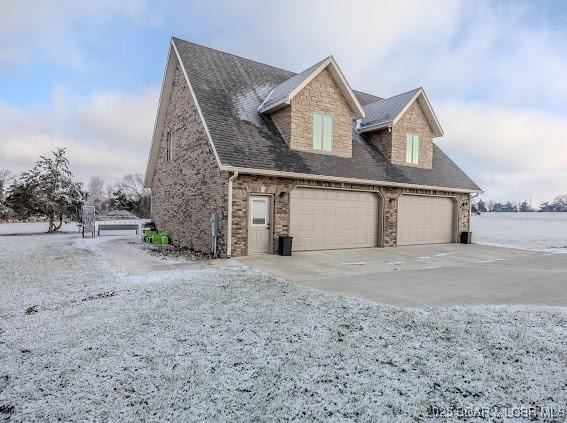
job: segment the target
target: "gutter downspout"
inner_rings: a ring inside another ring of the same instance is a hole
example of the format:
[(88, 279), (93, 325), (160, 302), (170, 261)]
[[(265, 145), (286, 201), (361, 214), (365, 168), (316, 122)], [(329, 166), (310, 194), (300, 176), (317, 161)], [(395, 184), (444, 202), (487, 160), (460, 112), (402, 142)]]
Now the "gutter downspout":
[(238, 176), (238, 171), (235, 171), (228, 181), (228, 215), (227, 242), (227, 257), (230, 258), (231, 256), (232, 230), (232, 192), (233, 182)]
[(468, 220), (468, 231), (471, 232), (471, 224), (472, 206), (472, 200), (480, 195), (480, 193), (474, 193), (469, 195), (469, 201)]

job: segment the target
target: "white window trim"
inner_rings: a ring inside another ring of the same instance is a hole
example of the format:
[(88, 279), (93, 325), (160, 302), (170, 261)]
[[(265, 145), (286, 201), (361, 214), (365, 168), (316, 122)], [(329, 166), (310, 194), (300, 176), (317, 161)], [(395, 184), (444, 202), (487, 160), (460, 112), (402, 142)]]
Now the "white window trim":
[(169, 130), (166, 134), (166, 159), (168, 162), (174, 160), (174, 148), (173, 131)]
[[(408, 164), (415, 165), (419, 165), (420, 157), (420, 146), (421, 142), (419, 134), (411, 133), (407, 132), (409, 133), (406, 133), (406, 163)], [(411, 160), (408, 161), (408, 147), (409, 149), (408, 140), (411, 136)], [(414, 157), (414, 142), (416, 138), (414, 137), (417, 137), (418, 146), (417, 151), (417, 157)]]
[[(321, 113), (313, 113), (313, 123), (316, 116), (321, 116), (321, 131), (320, 148), (315, 148), (315, 132), (314, 134), (315, 129), (313, 126), (312, 130), (312, 146), (313, 150), (325, 152), (330, 153), (332, 152), (333, 144), (333, 132), (334, 120), (332, 115)], [(324, 146), (325, 134), (324, 130), (325, 126), (325, 118), (329, 118), (331, 123), (330, 140), (330, 144), (329, 149), (325, 149)]]

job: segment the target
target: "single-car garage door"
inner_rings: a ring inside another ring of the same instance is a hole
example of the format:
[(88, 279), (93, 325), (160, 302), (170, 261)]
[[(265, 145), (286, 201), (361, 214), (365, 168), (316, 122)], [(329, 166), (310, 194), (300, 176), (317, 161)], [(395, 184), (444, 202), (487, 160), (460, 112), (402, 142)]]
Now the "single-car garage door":
[(372, 247), (377, 246), (378, 234), (378, 199), (376, 194), (367, 192), (335, 190), (329, 189), (297, 188), (291, 192), (290, 205), (290, 233), (293, 238), (293, 251)]
[(451, 198), (443, 197), (420, 196), (414, 195), (403, 195), (399, 197), (398, 206), (398, 226), (397, 245), (404, 245), (444, 243), (454, 242), (453, 234), (454, 222), (454, 203)]

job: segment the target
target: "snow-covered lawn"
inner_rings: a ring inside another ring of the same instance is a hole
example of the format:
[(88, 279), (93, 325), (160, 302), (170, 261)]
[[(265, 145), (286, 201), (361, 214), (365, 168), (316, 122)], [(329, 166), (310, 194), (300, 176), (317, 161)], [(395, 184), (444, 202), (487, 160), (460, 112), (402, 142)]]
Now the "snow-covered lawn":
[(242, 268), (162, 272), (140, 277), (127, 276), (119, 271), (98, 246), (74, 235), (0, 237), (0, 419), (44, 421), (112, 420), (227, 421), (328, 420), (413, 421), (436, 407), (550, 407), (565, 411), (567, 394), (567, 310), (514, 307), (483, 307), (435, 309), (408, 309), (371, 303), (312, 291)]
[(473, 242), (483, 244), (533, 250), (544, 250), (552, 252), (567, 253), (567, 213), (558, 212), (528, 213), (518, 213), (497, 212), (493, 213), (484, 213), (479, 216), (472, 216), (471, 229), (473, 233)]
[[(0, 223), (0, 235), (27, 234), (35, 234), (46, 233), (49, 225), (48, 222), (33, 222), (29, 223)], [(79, 232), (79, 228), (77, 223), (71, 222), (69, 223), (64, 223), (60, 231), (61, 232), (72, 232), (77, 233)]]
[[(48, 222), (31, 222), (29, 223), (0, 223), (0, 235), (36, 234), (42, 234), (47, 232), (48, 228)], [(150, 222), (150, 219), (133, 219), (129, 220), (112, 220), (96, 221), (95, 225), (98, 230), (98, 224), (134, 224), (141, 225)], [(59, 232), (70, 233), (79, 233), (79, 224), (76, 222), (70, 222), (68, 223), (64, 223)], [(132, 230), (123, 231), (113, 230), (114, 231), (103, 230), (101, 235), (114, 235), (133, 234)]]

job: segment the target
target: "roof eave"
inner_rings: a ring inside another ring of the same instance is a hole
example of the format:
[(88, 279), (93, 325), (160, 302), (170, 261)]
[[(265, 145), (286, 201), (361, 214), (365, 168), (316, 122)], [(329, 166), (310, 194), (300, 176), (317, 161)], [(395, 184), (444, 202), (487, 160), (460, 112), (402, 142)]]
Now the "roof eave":
[(377, 130), (389, 127), (393, 126), (392, 125), (392, 121), (385, 121), (387, 122), (383, 122), (375, 124), (368, 125), (361, 127), (359, 125), (357, 129), (358, 133), (363, 133)]
[(172, 66), (173, 59), (175, 54), (173, 50), (173, 37), (170, 42), (165, 70), (158, 105), (152, 138), (144, 180), (144, 188), (151, 188), (152, 181), (155, 169), (155, 164), (158, 146), (158, 139), (162, 131), (163, 123), (167, 106), (166, 102), (169, 97), (175, 66)]
[(484, 193), (479, 189), (446, 187), (415, 184), (361, 179), (331, 176), (316, 174), (308, 174), (292, 172), (250, 168), (246, 168), (228, 165), (222, 165), (220, 171), (237, 172), (240, 174), (261, 175), (301, 179), (316, 180), (320, 180), (334, 182), (340, 182), (365, 185), (373, 185), (397, 187), (401, 188), (424, 189), (435, 190), (449, 192), (476, 193)]
[(443, 136), (444, 132), (429, 100), (423, 88), (421, 86), (416, 93), (393, 121), (392, 124), (395, 125), (408, 109), (414, 102), (423, 99), (423, 104), (422, 104), (424, 111), (432, 129), (434, 138)]
[(354, 119), (362, 119), (366, 116), (363, 108), (353, 91), (340, 68), (332, 55), (328, 58), (330, 59), (329, 64), (332, 64), (332, 69), (331, 73), (336, 75), (336, 77), (341, 83), (339, 87), (352, 110), (354, 114)]
[(284, 97), (282, 99), (270, 104), (266, 105), (260, 105), (258, 109), (259, 113), (263, 113), (274, 112), (283, 108), (290, 105), (290, 101), (289, 97)]
[(304, 80), (286, 96), (272, 104), (266, 105), (273, 91), (271, 91), (258, 108), (259, 113), (266, 113), (275, 111), (291, 104), (291, 100), (296, 95), (323, 70), (331, 65), (331, 73), (334, 79), (351, 109), (355, 119), (361, 119), (365, 117), (365, 113), (363, 109), (335, 60), (333, 56), (329, 56)]
[(148, 162), (146, 169), (146, 174), (144, 180), (144, 188), (151, 188), (153, 178), (155, 171), (160, 138), (163, 131), (165, 116), (167, 108), (167, 102), (173, 83), (173, 78), (177, 63), (178, 64), (190, 93), (192, 99), (208, 139), (212, 151), (219, 167), (222, 165), (217, 151), (212, 139), (209, 129), (194, 91), (185, 67), (175, 43), (175, 38), (171, 37), (170, 45), (164, 78), (156, 118)]

